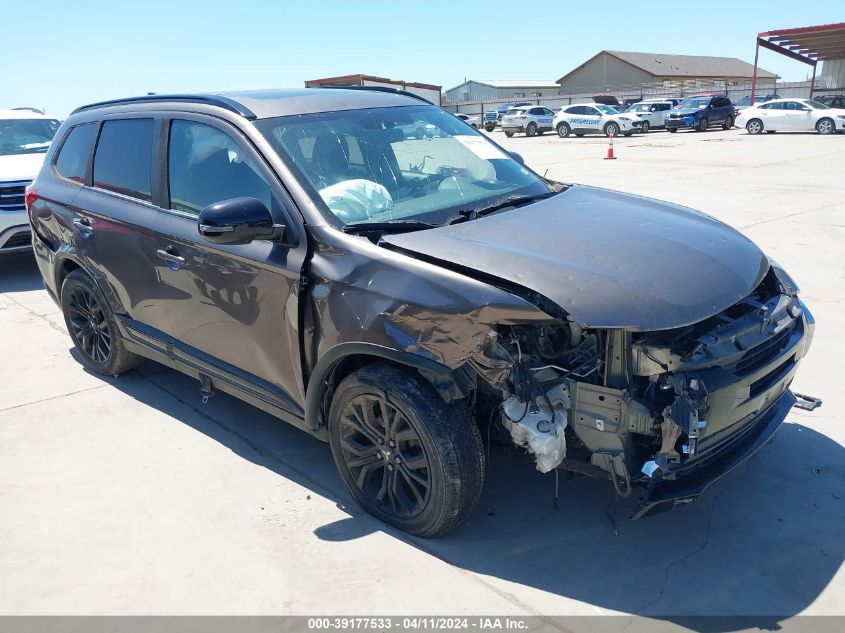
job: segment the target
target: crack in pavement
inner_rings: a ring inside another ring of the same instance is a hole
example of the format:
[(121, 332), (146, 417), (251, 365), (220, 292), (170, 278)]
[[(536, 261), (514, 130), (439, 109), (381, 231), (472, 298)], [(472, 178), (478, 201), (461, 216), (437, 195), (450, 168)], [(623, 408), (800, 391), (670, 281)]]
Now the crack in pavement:
[(54, 323), (44, 315), (39, 314), (7, 293), (2, 293), (2, 296), (9, 299), (13, 303), (24, 310), (30, 315), (39, 319), (46, 321), (50, 327), (64, 335), (68, 334), (66, 329), (59, 326)]
[(101, 389), (111, 385), (107, 383), (101, 385), (85, 388), (70, 392), (56, 395), (29, 402), (23, 403), (0, 409), (0, 414), (9, 411), (30, 406), (49, 401), (56, 400), (76, 395), (82, 393)]
[(632, 613), (635, 615), (642, 615), (646, 609), (655, 605), (662, 599), (665, 593), (671, 573), (672, 569), (705, 550), (709, 544), (712, 522), (721, 494), (717, 494), (714, 499), (707, 519), (703, 542), (696, 549), (671, 562), (666, 568), (664, 572), (664, 577), (657, 595), (654, 599), (644, 604)]

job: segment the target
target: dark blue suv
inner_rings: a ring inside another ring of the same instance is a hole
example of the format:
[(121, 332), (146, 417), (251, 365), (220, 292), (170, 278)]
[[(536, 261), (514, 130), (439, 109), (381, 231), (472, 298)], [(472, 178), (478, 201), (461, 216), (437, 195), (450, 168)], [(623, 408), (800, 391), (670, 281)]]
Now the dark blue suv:
[(711, 125), (721, 125), (726, 131), (734, 126), (735, 109), (729, 98), (722, 96), (712, 96), (706, 95), (685, 98), (680, 105), (666, 117), (666, 129), (673, 134), (680, 128), (689, 128), (699, 131), (706, 131)]

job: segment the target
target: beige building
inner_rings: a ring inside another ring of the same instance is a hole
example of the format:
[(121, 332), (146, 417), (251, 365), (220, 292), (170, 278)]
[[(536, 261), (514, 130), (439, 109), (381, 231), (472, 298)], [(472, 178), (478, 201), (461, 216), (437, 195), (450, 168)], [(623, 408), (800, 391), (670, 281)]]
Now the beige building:
[[(614, 51), (603, 50), (556, 81), (563, 93), (587, 92), (644, 85), (663, 85), (667, 88), (712, 88), (722, 89), (751, 80), (754, 65), (737, 58)], [(776, 81), (777, 75), (759, 68), (757, 72), (758, 79)]]

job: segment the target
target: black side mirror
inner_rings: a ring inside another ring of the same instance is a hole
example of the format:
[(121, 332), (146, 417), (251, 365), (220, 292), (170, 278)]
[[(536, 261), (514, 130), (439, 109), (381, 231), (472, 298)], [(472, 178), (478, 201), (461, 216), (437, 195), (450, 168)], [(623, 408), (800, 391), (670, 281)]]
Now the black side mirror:
[(198, 219), (198, 231), (207, 241), (218, 244), (239, 245), (250, 243), (254, 240), (278, 240), (284, 236), (285, 226), (274, 224), (269, 211), (262, 201), (250, 197), (244, 197), (226, 200), (209, 205), (202, 210)]
[(509, 155), (515, 160), (521, 164), (525, 165), (525, 161), (522, 155), (518, 153), (513, 151), (508, 151)]

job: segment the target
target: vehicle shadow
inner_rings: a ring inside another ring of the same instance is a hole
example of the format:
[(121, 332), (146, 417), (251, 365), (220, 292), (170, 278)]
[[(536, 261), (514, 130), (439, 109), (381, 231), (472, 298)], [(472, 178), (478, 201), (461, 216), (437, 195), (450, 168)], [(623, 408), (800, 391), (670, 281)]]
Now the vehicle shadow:
[[(149, 361), (136, 371), (109, 382), (134, 398), (211, 437), (245, 459), (269, 469), (337, 503), (350, 517), (318, 528), (315, 535), (327, 541), (347, 541), (379, 530), (460, 568), (514, 585), (499, 585), (502, 590), (541, 613), (555, 615), (563, 597), (604, 609), (682, 623), (692, 615), (756, 615), (755, 626), (777, 629), (779, 622), (810, 607), (841, 568), (845, 548), (842, 527), (845, 523), (845, 447), (805, 425), (787, 421), (771, 443), (750, 462), (713, 486), (700, 501), (659, 516), (633, 522), (626, 519), (636, 500), (615, 500), (608, 482), (560, 477), (560, 510), (553, 510), (555, 477), (538, 473), (531, 463), (502, 448), (491, 452), (487, 485), (479, 507), (462, 528), (445, 538), (430, 540), (409, 537), (372, 519), (355, 505), (335, 471), (328, 445), (225, 394), (216, 395), (207, 405), (201, 404), (198, 382)], [(708, 621), (709, 630), (732, 630), (741, 626), (729, 618)]]
[(0, 293), (13, 292), (23, 292), (43, 289), (43, 284), (41, 276), (32, 252), (21, 252), (0, 256)]

